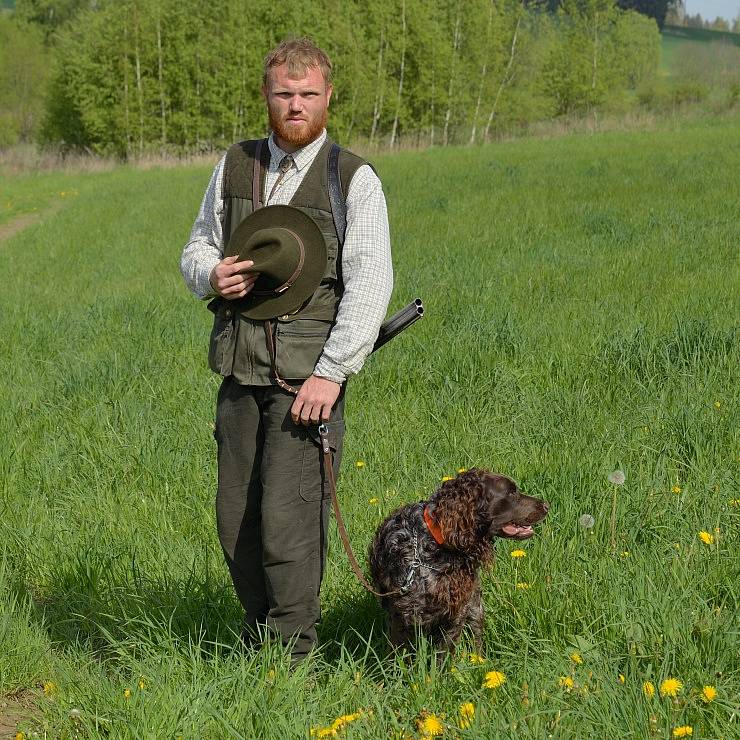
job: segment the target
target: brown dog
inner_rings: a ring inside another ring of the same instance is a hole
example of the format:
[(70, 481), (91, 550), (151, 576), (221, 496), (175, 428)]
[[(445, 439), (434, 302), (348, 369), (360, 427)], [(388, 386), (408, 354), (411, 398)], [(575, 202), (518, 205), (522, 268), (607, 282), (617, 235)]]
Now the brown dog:
[(390, 637), (394, 645), (410, 644), (417, 630), (427, 635), (437, 647), (453, 650), (465, 626), (470, 628), (478, 644), (482, 637), (484, 614), (478, 574), (480, 567), (493, 560), (493, 541), (496, 536), (522, 540), (534, 535), (533, 525), (546, 517), (549, 505), (542, 500), (522, 494), (510, 478), (481, 469), (472, 469), (442, 484), (429, 500), (402, 506), (387, 517), (379, 526), (369, 550), (369, 561), (375, 589), (382, 593), (394, 592), (381, 598), (381, 604), (388, 614)]

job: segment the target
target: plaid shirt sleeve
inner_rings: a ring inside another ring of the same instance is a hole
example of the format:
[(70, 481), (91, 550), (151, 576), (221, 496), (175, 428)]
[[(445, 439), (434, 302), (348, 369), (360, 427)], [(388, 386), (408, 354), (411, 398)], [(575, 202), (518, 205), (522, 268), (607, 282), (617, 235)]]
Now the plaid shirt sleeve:
[(205, 193), (197, 216), (192, 228), (190, 238), (183, 251), (180, 262), (180, 268), (184, 279), (189, 289), (200, 299), (207, 299), (216, 295), (209, 281), (211, 271), (222, 258), (223, 250), (221, 218), (223, 209), (222, 188), (225, 157), (223, 157), (215, 168)]
[(369, 166), (363, 165), (355, 173), (350, 184), (347, 200), (347, 226), (342, 255), (342, 267), (344, 291), (338, 310), (336, 321), (313, 374), (341, 383), (350, 375), (358, 373), (372, 349), (390, 300), (393, 284), (389, 229), (386, 203), (380, 181)]

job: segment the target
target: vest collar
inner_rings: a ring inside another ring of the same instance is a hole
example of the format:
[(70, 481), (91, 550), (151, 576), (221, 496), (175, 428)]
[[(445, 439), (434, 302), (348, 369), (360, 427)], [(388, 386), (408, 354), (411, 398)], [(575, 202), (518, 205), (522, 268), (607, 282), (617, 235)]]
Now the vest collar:
[(424, 520), (432, 536), (437, 544), (440, 545), (444, 544), (444, 538), (440, 526), (434, 519), (428, 510), (428, 506), (425, 506), (423, 512)]

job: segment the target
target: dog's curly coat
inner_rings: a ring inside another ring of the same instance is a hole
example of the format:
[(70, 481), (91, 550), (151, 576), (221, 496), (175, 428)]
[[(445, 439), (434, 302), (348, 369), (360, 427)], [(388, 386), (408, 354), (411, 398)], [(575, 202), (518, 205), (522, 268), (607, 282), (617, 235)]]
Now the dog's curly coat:
[[(480, 567), (493, 560), (493, 541), (496, 536), (523, 540), (533, 535), (532, 525), (543, 519), (549, 508), (548, 503), (521, 493), (514, 482), (505, 476), (480, 469), (473, 469), (444, 482), (428, 501), (404, 505), (389, 515), (379, 526), (369, 550), (369, 563), (376, 590), (382, 593), (403, 590), (381, 598), (381, 604), (388, 614), (390, 638), (394, 645), (410, 644), (417, 629), (432, 639), (436, 646), (452, 650), (466, 626), (470, 628), (478, 644), (482, 635), (484, 614), (478, 573)], [(425, 521), (424, 510), (444, 537), (441, 545), (437, 543)]]

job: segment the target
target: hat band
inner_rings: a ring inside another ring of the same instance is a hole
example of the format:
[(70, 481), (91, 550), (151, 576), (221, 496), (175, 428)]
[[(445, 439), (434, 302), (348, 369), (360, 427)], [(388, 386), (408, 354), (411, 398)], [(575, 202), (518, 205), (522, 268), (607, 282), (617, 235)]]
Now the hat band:
[(256, 296), (275, 295), (280, 295), (292, 286), (301, 273), (305, 260), (305, 251), (303, 243), (298, 234), (289, 229), (283, 229), (293, 236), (298, 244), (299, 250), (299, 260), (296, 268), (290, 277), (279, 287), (269, 290), (252, 290), (251, 294)]

